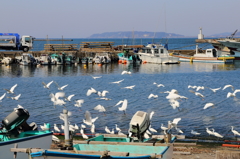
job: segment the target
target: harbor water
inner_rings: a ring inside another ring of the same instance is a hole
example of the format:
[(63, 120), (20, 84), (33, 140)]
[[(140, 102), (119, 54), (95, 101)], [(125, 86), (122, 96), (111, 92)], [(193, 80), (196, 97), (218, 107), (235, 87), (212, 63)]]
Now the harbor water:
[[(9, 65), (10, 66), (0, 65), (0, 96), (7, 92), (3, 89), (10, 89), (13, 85), (18, 84), (14, 91), (15, 95), (22, 94), (18, 101), (9, 98), (5, 98), (0, 102), (1, 114), (1, 120), (5, 118), (18, 104), (29, 110), (30, 116), (28, 123), (35, 122), (39, 125), (43, 125), (43, 123), (49, 123), (52, 125), (56, 123), (58, 127), (64, 122), (58, 118), (61, 112), (65, 109), (69, 110), (72, 114), (70, 117), (70, 123), (80, 126), (83, 122), (85, 111), (90, 111), (93, 118), (99, 116), (95, 123), (96, 129), (96, 133), (104, 133), (105, 125), (112, 129), (117, 124), (121, 128), (123, 133), (127, 133), (132, 116), (138, 111), (155, 112), (151, 122), (152, 127), (159, 132), (154, 134), (163, 134), (160, 128), (161, 124), (167, 125), (168, 121), (172, 121), (175, 118), (182, 118), (177, 127), (182, 130), (186, 136), (193, 136), (190, 132), (194, 130), (200, 133), (204, 137), (209, 135), (206, 132), (206, 128), (212, 128), (226, 138), (232, 138), (234, 137), (231, 131), (231, 126), (234, 126), (236, 130), (240, 131), (239, 115), (240, 111), (240, 93), (236, 93), (236, 97), (227, 97), (227, 92), (233, 92), (231, 88), (222, 90), (225, 85), (229, 84), (233, 85), (235, 89), (240, 89), (239, 83), (240, 69), (240, 63), (236, 61), (232, 64), (191, 63), (185, 62), (173, 65), (144, 64), (138, 65), (125, 65), (114, 63), (100, 66), (96, 65), (82, 65), (84, 64), (61, 66), (63, 65), (43, 66), (37, 67), (33, 66)], [(53, 80), (61, 86), (68, 84), (64, 91), (67, 96), (74, 94), (71, 102), (67, 102), (66, 106), (54, 106), (49, 97), (50, 93), (55, 93), (59, 91), (55, 83), (50, 84), (50, 90), (43, 87), (42, 82), (48, 83)], [(166, 97), (168, 94), (162, 92), (170, 91), (175, 88), (179, 94), (188, 98), (179, 100), (180, 104), (179, 109), (173, 109)], [(98, 94), (85, 95), (91, 87), (99, 91), (108, 90), (106, 97), (112, 100), (106, 100), (98, 99)], [(196, 86), (204, 86), (206, 89), (197, 91), (206, 96), (203, 98), (197, 96), (189, 91), (194, 89), (188, 88), (189, 85)], [(115, 106), (119, 101), (124, 99), (128, 99), (128, 106), (125, 114), (117, 109), (122, 105)], [(81, 108), (74, 106), (74, 100), (85, 99)], [(106, 113), (99, 112), (93, 109), (99, 104), (105, 107)], [(205, 103), (214, 103), (214, 107), (203, 109)], [(151, 93), (159, 95), (157, 99), (147, 99)], [(121, 75), (123, 70), (132, 71), (131, 75), (127, 74)], [(123, 87), (135, 85), (133, 90), (126, 89)], [(162, 84), (166, 87), (157, 87), (152, 83)], [(124, 79), (125, 80), (119, 84), (110, 83)], [(216, 88), (222, 88), (214, 93), (210, 88), (215, 89)], [(87, 127), (85, 133), (90, 133), (90, 127)], [(91, 76), (101, 76), (101, 78), (95, 79)], [(7, 93), (7, 97), (14, 96)], [(176, 133), (173, 129), (173, 134)]]

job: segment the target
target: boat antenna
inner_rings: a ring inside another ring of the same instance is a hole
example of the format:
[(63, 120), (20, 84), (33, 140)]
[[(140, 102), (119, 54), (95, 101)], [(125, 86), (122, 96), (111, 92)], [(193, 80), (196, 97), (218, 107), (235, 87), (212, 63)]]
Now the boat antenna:
[(233, 38), (237, 32), (238, 30), (238, 29), (233, 33), (232, 32), (231, 36), (229, 36), (229, 39)]
[[(167, 36), (167, 28), (166, 15), (166, 11), (165, 2), (164, 5), (164, 10), (165, 24), (165, 33)], [(169, 41), (168, 36), (165, 37), (167, 37), (166, 42), (167, 46), (168, 44), (168, 39)]]

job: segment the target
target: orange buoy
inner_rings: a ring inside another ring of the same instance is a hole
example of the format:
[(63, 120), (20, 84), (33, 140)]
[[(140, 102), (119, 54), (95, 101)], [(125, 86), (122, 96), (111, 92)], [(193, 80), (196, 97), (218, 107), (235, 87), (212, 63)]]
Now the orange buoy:
[(146, 64), (147, 62), (148, 61), (143, 61), (143, 64)]
[(127, 61), (125, 60), (124, 59), (123, 64), (127, 64)]
[(118, 60), (118, 63), (122, 63), (122, 60)]
[(98, 64), (98, 66), (102, 66), (102, 64)]

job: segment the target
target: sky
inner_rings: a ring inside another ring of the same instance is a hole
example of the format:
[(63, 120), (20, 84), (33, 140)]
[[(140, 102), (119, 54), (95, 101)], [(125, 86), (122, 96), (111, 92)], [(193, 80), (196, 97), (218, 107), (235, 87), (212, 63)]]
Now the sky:
[(47, 36), (50, 38), (86, 38), (97, 33), (124, 31), (139, 31), (162, 32), (180, 34), (186, 36), (197, 36), (199, 33), (199, 28), (202, 27), (203, 33), (206, 36), (227, 32), (233, 32), (240, 27), (239, 12), (240, 0), (35, 0), (9, 1), (5, 0), (1, 1), (0, 18), (1, 21), (0, 26), (1, 33), (18, 33), (21, 35), (31, 35), (37, 38), (46, 38)]

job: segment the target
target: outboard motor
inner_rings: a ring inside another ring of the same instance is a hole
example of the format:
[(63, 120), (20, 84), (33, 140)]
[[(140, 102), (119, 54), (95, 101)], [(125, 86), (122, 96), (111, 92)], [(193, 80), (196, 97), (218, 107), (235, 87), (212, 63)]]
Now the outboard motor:
[(16, 136), (21, 132), (27, 131), (30, 130), (37, 130), (37, 126), (34, 122), (29, 125), (26, 122), (29, 117), (30, 116), (28, 111), (26, 109), (20, 108), (16, 108), (18, 109), (14, 109), (14, 111), (7, 116), (4, 120), (2, 120), (3, 127), (8, 133), (13, 135)]
[(150, 125), (150, 121), (148, 113), (141, 111), (137, 111), (132, 118), (130, 122), (130, 125), (129, 132), (132, 133), (131, 137), (137, 136), (136, 137), (141, 140), (144, 134), (149, 127)]

